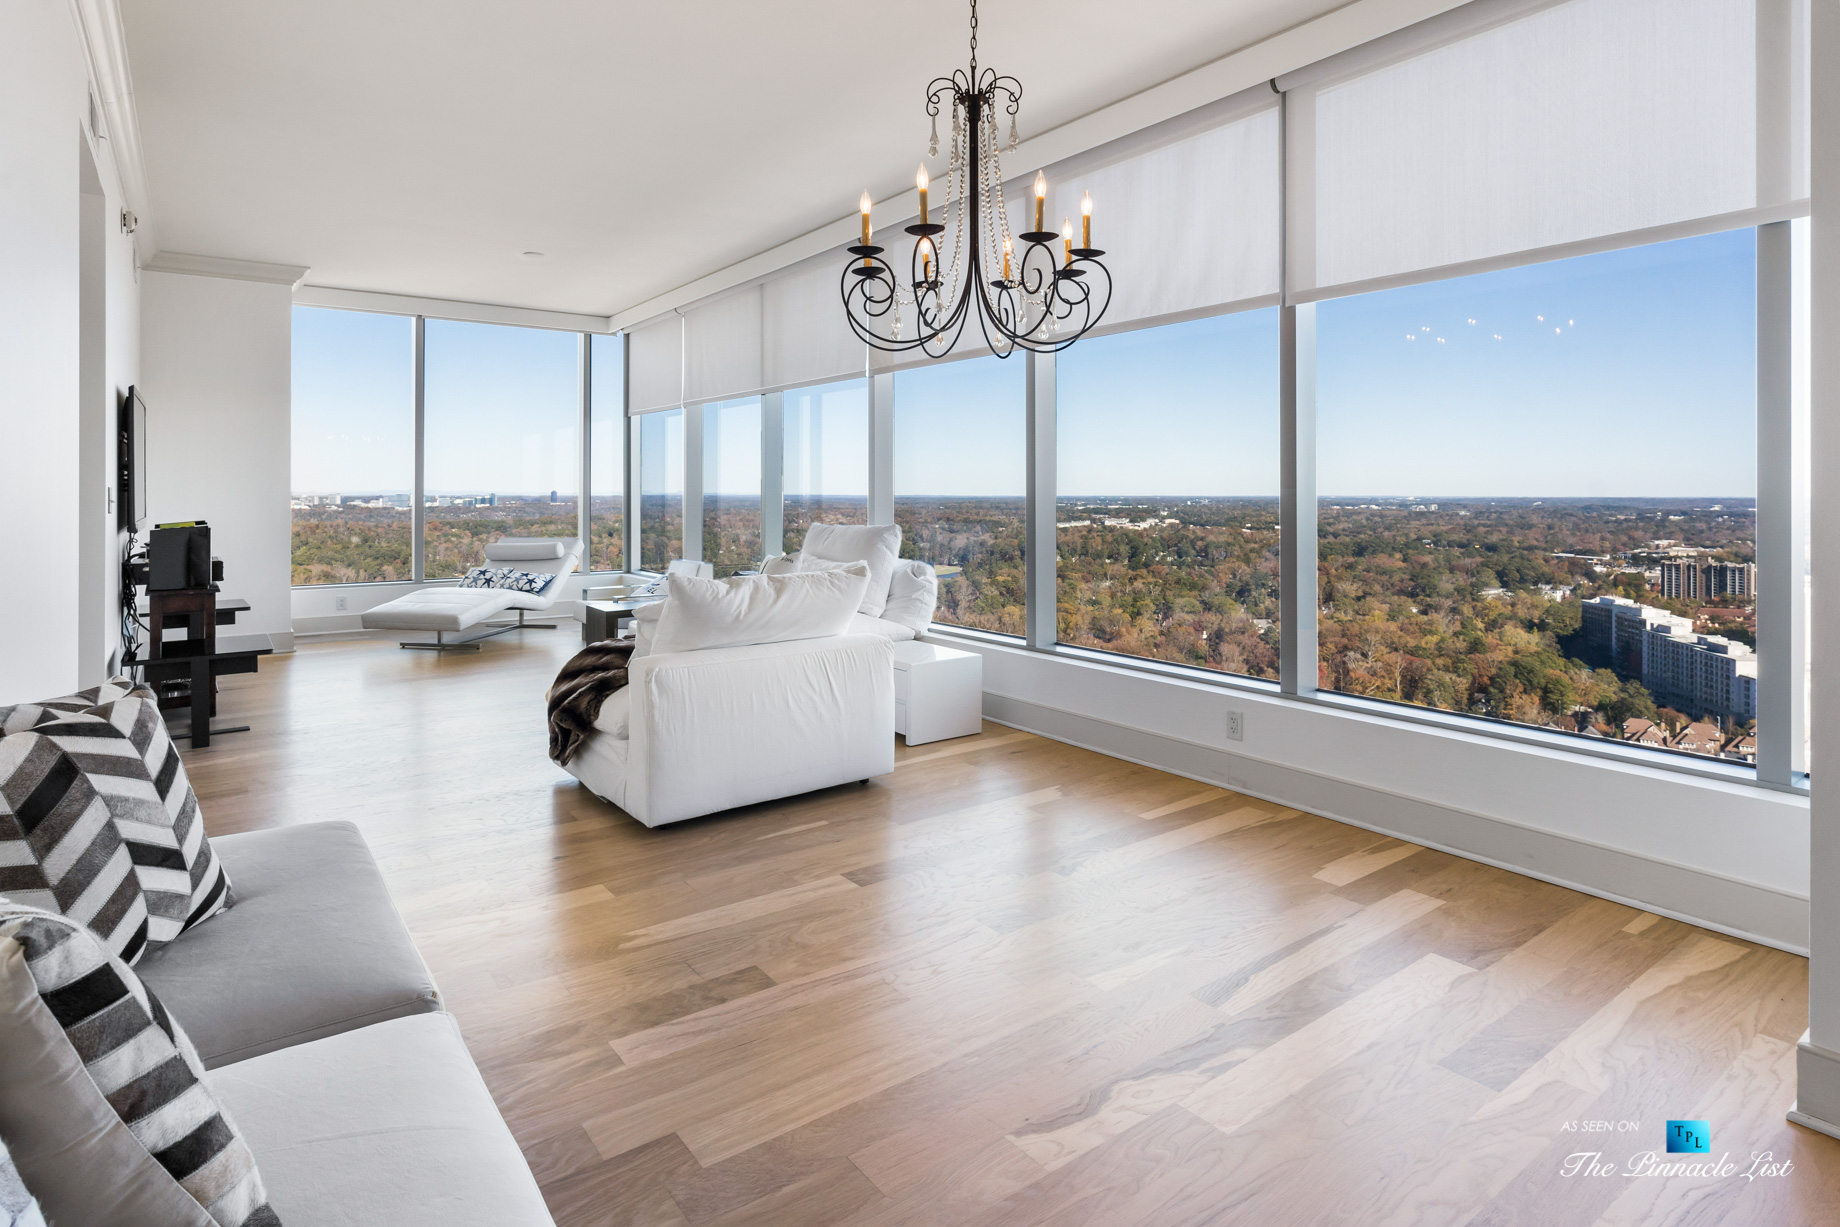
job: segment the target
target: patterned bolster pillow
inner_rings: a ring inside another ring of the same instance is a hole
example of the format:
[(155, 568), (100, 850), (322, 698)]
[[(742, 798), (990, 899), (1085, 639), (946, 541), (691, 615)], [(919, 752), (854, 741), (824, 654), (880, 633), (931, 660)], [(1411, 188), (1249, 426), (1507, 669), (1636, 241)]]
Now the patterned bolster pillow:
[(74, 1224), (183, 1224), (187, 1227), (279, 1227), (254, 1160), (239, 1130), (217, 1102), (192, 1044), (174, 1019), (124, 962), (110, 954), (94, 933), (71, 919), (0, 900), (0, 1124), (20, 1173), (51, 1222)]
[(29, 730), (0, 737), (0, 895), (70, 917), (94, 929), (110, 953), (130, 962), (232, 904), (230, 883), (205, 836), (195, 797), (151, 691), (138, 687), (99, 706), (35, 722)]
[(490, 588), (505, 589), (534, 594), (543, 592), (556, 576), (546, 573), (531, 572), (513, 568), (474, 567), (469, 570), (458, 586), (462, 588)]

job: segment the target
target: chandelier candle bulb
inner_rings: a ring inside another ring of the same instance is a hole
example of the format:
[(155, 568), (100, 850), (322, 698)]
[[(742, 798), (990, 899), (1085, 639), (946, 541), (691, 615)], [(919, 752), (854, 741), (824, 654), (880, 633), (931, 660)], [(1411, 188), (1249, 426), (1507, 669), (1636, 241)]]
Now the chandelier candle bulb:
[(1038, 233), (1044, 229), (1044, 210), (1047, 185), (1045, 178), (1045, 172), (1039, 172), (1035, 181), (1035, 209), (1034, 230)]
[(1082, 212), (1082, 248), (1091, 248), (1091, 225), (1092, 203), (1090, 192), (1083, 193), (1081, 208)]
[(916, 177), (916, 183), (919, 199), (919, 220), (922, 225), (929, 223), (928, 192), (930, 180), (923, 164), (918, 169)]
[(1010, 260), (1011, 256), (1011, 239), (1006, 236), (1003, 241), (1003, 255), (1002, 280), (1007, 283), (1011, 278)]
[(869, 195), (866, 190), (862, 194), (859, 203), (861, 218), (862, 246), (868, 246), (872, 245), (871, 211), (872, 203)]
[(1062, 235), (1065, 257), (1065, 265), (1070, 266), (1072, 262), (1072, 228), (1069, 220), (1063, 219)]

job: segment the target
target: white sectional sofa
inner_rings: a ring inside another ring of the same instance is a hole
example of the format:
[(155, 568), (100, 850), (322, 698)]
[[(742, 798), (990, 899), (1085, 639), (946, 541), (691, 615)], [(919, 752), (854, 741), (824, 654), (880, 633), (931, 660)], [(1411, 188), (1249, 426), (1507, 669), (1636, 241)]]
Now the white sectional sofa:
[(762, 565), (763, 580), (848, 567), (869, 572), (825, 629), (780, 632), (693, 650), (674, 651), (657, 629), (671, 601), (643, 607), (635, 614), (636, 644), (626, 686), (604, 700), (591, 735), (563, 768), (594, 792), (650, 827), (886, 774), (894, 767), (895, 707), (894, 643), (913, 639), (929, 627), (938, 584), (930, 564), (898, 558), (900, 531), (894, 526), (812, 526), (807, 531), (807, 552), (817, 540), (826, 552), (803, 564), (799, 555), (774, 556)]
[(894, 767), (894, 689), (891, 640), (875, 633), (644, 656), (631, 661), (628, 684), (603, 704), (596, 731), (564, 769), (600, 796), (650, 827), (885, 774)]

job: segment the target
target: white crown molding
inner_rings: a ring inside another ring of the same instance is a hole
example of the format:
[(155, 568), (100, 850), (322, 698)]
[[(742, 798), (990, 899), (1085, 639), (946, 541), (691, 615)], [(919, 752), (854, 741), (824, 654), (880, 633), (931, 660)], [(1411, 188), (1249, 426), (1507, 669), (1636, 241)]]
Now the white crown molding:
[(286, 285), (292, 288), (298, 286), (311, 269), (307, 267), (161, 251), (141, 264), (144, 271), (180, 274)]
[[(1357, 0), (1346, 6), (1022, 142), (1014, 153), (1004, 154), (1005, 178), (1051, 165), (1374, 40), (1457, 7), (1468, 0)], [(797, 262), (855, 240), (860, 216), (853, 212), (829, 224), (664, 293), (615, 312), (609, 319), (614, 330), (623, 330), (765, 276)], [(909, 190), (877, 203), (878, 225), (918, 214), (917, 192)]]
[(300, 285), (295, 290), (294, 303), (301, 306), (324, 307), (402, 315), (419, 315), (429, 318), (606, 334), (612, 331), (608, 317), (567, 312), (314, 285)]
[(155, 249), (151, 202), (123, 24), (117, 0), (71, 0), (71, 8), (104, 121), (104, 131), (99, 134), (106, 140), (120, 186), (123, 206), (137, 217), (136, 242), (148, 250)]

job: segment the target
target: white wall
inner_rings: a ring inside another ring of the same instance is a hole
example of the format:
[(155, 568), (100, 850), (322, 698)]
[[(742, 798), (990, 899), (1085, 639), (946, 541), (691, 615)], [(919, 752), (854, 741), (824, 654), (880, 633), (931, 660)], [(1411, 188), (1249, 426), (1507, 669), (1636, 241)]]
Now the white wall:
[[(1411, 724), (1315, 702), (1159, 676), (1057, 654), (983, 643), (946, 634), (936, 640), (984, 655), (985, 714), (992, 719), (1445, 849), (1799, 951), (1807, 949), (1809, 914), (1809, 811), (1807, 797), (1470, 733)], [(1231, 743), (1225, 736), (1228, 710), (1244, 713), (1244, 741)]]
[[(0, 9), (0, 268), (0, 521), (7, 527), (9, 565), (27, 562), (19, 543), (31, 542), (32, 599), (18, 600), (16, 583), (0, 606), (0, 704), (67, 693), (99, 672), (100, 664), (79, 645), (79, 524), (99, 526), (94, 507), (80, 507), (79, 284), (80, 150), (88, 145), (103, 189), (105, 218), (117, 216), (122, 200), (108, 145), (87, 134), (88, 69), (67, 0), (8, 0)], [(105, 238), (107, 342), (100, 414), (112, 425), (114, 400), (136, 377), (139, 313), (131, 241), (109, 225)], [(91, 575), (90, 597), (113, 609), (114, 585), (97, 586)], [(90, 474), (90, 490), (112, 498), (113, 476)]]
[(148, 410), (149, 523), (203, 519), (212, 525), (212, 552), (224, 562), (223, 596), (248, 599), (253, 610), (238, 620), (237, 630), (270, 633), (278, 650), (291, 650), (290, 513), (291, 290), (288, 285), (143, 270), (141, 367)]

